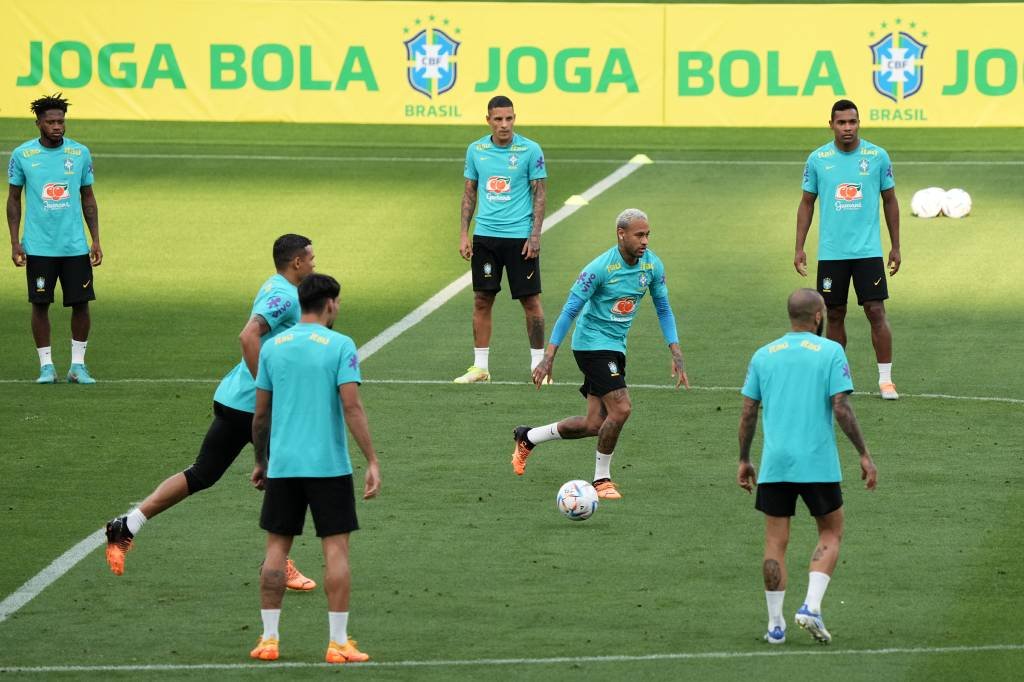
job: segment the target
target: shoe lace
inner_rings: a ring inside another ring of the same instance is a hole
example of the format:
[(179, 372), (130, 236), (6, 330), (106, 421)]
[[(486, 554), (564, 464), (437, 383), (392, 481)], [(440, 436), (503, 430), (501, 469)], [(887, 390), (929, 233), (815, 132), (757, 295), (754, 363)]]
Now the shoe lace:
[(290, 558), (286, 562), (286, 576), (289, 580), (297, 578), (302, 577), (298, 570), (295, 568), (294, 564)]

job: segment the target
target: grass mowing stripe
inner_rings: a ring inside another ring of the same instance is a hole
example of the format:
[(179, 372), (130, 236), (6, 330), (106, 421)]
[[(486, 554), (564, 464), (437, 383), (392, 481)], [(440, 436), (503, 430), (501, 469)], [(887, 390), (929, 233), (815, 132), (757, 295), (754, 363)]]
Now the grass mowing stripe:
[[(729, 651), (627, 655), (533, 658), (475, 659), (380, 661), (344, 664), (346, 669), (352, 671), (362, 668), (396, 668), (537, 665), (592, 663), (630, 663), (653, 661), (731, 659), (803, 656), (877, 656), (906, 654), (923, 655), (1024, 651), (1024, 644), (1012, 643), (968, 646), (891, 648), (838, 650), (834, 649), (774, 650), (762, 651)], [(219, 670), (253, 670), (267, 668), (291, 669), (320, 668), (337, 668), (337, 664), (302, 662), (270, 662), (264, 663), (206, 664), (157, 664), (74, 666), (0, 667), (0, 673), (113, 672), (157, 672)]]
[[(935, 399), (1015, 404), (1024, 404), (1024, 399), (999, 396), (971, 396), (931, 393), (912, 394), (908, 393), (901, 393), (901, 397), (906, 398)], [(200, 384), (218, 384), (222, 379), (214, 378), (207, 379), (193, 378), (127, 378), (121, 379), (104, 380), (103, 383), (116, 384), (161, 384), (165, 383)], [(363, 379), (363, 384), (426, 385), (444, 385), (453, 384), (452, 380), (442, 379)], [(737, 392), (742, 388), (738, 386), (701, 386), (691, 385), (690, 390), (720, 392), (724, 391)], [(681, 390), (670, 384), (638, 384), (629, 384), (630, 389), (659, 390)], [(504, 381), (492, 380), (486, 384), (504, 386), (529, 385), (527, 381)], [(0, 379), (0, 384), (33, 384), (35, 380), (23, 379)], [(853, 395), (862, 396), (878, 396), (877, 392), (854, 391)], [(551, 386), (577, 386), (578, 382), (556, 382)]]
[[(375, 336), (358, 349), (358, 357), (361, 362), (365, 360), (406, 331), (420, 322), (451, 299), (472, 282), (472, 272), (468, 271), (445, 287), (411, 312)], [(581, 196), (588, 202), (630, 175), (642, 166), (651, 163), (646, 160), (642, 161), (635, 157), (583, 192)], [(582, 208), (580, 204), (564, 204), (544, 220), (542, 233), (546, 232)]]
[[(336, 162), (340, 163), (355, 162), (393, 163), (460, 163), (464, 161), (463, 157), (344, 156), (255, 155), (236, 154), (94, 153), (93, 158), (156, 160), (228, 160), (306, 162)], [(689, 159), (654, 159), (657, 163), (677, 165), (748, 166), (795, 166), (804, 165), (806, 161), (784, 160)], [(897, 165), (945, 166), (1024, 166), (1024, 160), (976, 160), (897, 160)], [(559, 162), (589, 164), (607, 164), (618, 163), (620, 159), (557, 157)], [(10, 156), (10, 152), (0, 152), (0, 156)]]

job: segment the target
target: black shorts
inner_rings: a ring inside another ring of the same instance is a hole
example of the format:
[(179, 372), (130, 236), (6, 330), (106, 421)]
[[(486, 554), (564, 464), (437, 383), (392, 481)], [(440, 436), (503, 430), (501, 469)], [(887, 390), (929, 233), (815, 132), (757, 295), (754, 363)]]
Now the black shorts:
[(63, 295), (63, 306), (68, 307), (95, 299), (91, 264), (89, 254), (84, 255), (55, 257), (27, 255), (26, 271), (29, 303), (48, 304), (53, 302), (56, 283), (59, 279)]
[(584, 376), (584, 381), (579, 390), (585, 398), (591, 395), (600, 397), (612, 391), (626, 387), (625, 379), (626, 358), (623, 353), (615, 351), (574, 351), (572, 351), (579, 368)]
[(851, 276), (856, 290), (859, 306), (869, 301), (885, 301), (888, 297), (884, 260), (880, 257), (843, 260), (826, 260), (818, 261), (817, 278), (817, 288), (824, 298), (827, 308), (847, 305), (849, 287)]
[(843, 506), (841, 488), (839, 482), (827, 483), (766, 483), (757, 485), (755, 508), (769, 516), (780, 517), (791, 517), (795, 515), (797, 497), (802, 498), (812, 516), (819, 517), (835, 511)]
[(252, 426), (253, 414), (228, 407), (214, 400), (213, 407), (214, 417), (201, 446), (196, 460), (184, 473), (190, 494), (209, 488), (216, 483), (233, 463), (244, 447), (252, 441)]
[(353, 475), (324, 478), (266, 478), (265, 492), (259, 525), (263, 530), (280, 535), (293, 536), (302, 534), (307, 506), (311, 512), (318, 538), (358, 531), (353, 482)]
[(471, 263), (473, 291), (491, 292), (498, 293), (501, 289), (502, 270), (507, 271), (509, 288), (512, 298), (517, 299), (541, 293), (540, 258), (525, 260), (522, 249), (527, 240), (518, 238), (503, 238), (483, 236), (474, 236), (472, 244), (473, 252)]

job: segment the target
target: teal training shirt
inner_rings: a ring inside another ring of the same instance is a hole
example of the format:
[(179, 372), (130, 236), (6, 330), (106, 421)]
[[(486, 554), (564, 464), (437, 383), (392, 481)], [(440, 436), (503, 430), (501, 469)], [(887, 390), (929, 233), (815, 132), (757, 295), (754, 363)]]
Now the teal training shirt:
[[(250, 316), (261, 316), (271, 329), (261, 338), (261, 346), (285, 330), (298, 323), (301, 316), (297, 288), (282, 275), (274, 274), (261, 287), (255, 298)], [(228, 407), (238, 410), (251, 413), (255, 411), (255, 388), (254, 379), (243, 359), (223, 378), (215, 392), (214, 400)]]
[(268, 478), (315, 478), (340, 476), (352, 473), (346, 430), (339, 393), (340, 385), (361, 382), (356, 346), (351, 338), (314, 323), (299, 323), (261, 348), (256, 387), (272, 392), (271, 434)]
[(862, 139), (856, 149), (850, 152), (840, 151), (833, 141), (817, 149), (808, 157), (803, 176), (802, 189), (818, 196), (820, 218), (818, 260), (841, 260), (879, 257), (883, 256), (880, 233), (880, 193), (895, 186), (891, 162), (886, 150)]
[(791, 332), (757, 350), (753, 355), (741, 393), (745, 396), (762, 403), (764, 436), (758, 483), (790, 482), (797, 483), (842, 481), (833, 424), (832, 395), (854, 391), (848, 362), (842, 347), (837, 343), (808, 332)]
[(572, 350), (608, 350), (626, 353), (626, 338), (642, 299), (649, 289), (653, 297), (668, 298), (668, 291), (663, 263), (649, 248), (634, 265), (626, 264), (616, 245), (590, 262), (580, 274), (570, 292), (586, 302), (577, 320), (572, 339)]
[(93, 185), (94, 179), (92, 157), (87, 147), (65, 136), (61, 146), (52, 149), (45, 147), (36, 139), (24, 143), (13, 150), (8, 169), (9, 185), (24, 187), (25, 207), (22, 247), (28, 255), (55, 257), (84, 255), (89, 252), (84, 230), (80, 188)]
[(532, 230), (533, 198), (529, 181), (547, 178), (547, 173), (543, 152), (538, 144), (518, 134), (514, 134), (510, 144), (505, 147), (494, 145), (489, 134), (468, 145), (463, 176), (469, 180), (477, 181), (477, 202), (475, 220), (474, 236), (483, 236), (509, 238), (527, 238)]

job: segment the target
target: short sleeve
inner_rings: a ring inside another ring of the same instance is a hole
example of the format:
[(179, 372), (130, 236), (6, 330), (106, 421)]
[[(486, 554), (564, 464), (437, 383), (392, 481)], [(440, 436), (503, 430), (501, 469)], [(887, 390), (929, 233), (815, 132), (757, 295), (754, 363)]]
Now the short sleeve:
[(351, 340), (346, 339), (341, 352), (341, 357), (337, 373), (337, 385), (340, 386), (347, 383), (361, 383), (361, 378), (356, 347)]
[(93, 162), (90, 151), (87, 149), (83, 149), (83, 164), (81, 179), (81, 186), (90, 186), (94, 184), (94, 173)]
[(464, 177), (468, 180), (478, 180), (479, 175), (473, 160), (473, 149), (474, 145), (471, 144), (467, 149), (464, 170)]
[(268, 352), (273, 344), (266, 344), (261, 349), (258, 361), (258, 369), (255, 384), (256, 388), (265, 390), (272, 391), (272, 380), (269, 369)]
[(841, 347), (838, 347), (831, 361), (829, 373), (829, 397), (842, 393), (849, 393), (854, 390), (851, 371), (847, 358)]
[(17, 157), (16, 154), (12, 154), (8, 167), (8, 179), (10, 185), (22, 187), (25, 183), (25, 176)]
[(539, 145), (534, 145), (533, 153), (531, 156), (530, 166), (528, 170), (528, 180), (534, 180), (547, 178), (546, 164), (543, 151)]
[(885, 191), (893, 188), (895, 185), (894, 175), (891, 161), (886, 151), (881, 151), (882, 162), (879, 166), (880, 180), (880, 190)]
[(291, 297), (285, 295), (278, 289), (274, 289), (267, 295), (262, 297), (255, 303), (252, 314), (260, 316), (265, 320), (271, 331), (275, 330), (282, 326), (291, 326), (295, 323), (290, 314), (296, 305), (296, 301)]
[(606, 272), (606, 268), (602, 267), (600, 260), (595, 260), (588, 265), (579, 275), (576, 281), (571, 288), (570, 293), (574, 294), (582, 300), (587, 301), (591, 298), (604, 281)]
[(760, 379), (759, 378), (756, 365), (756, 354), (748, 364), (748, 368), (745, 380), (741, 390), (741, 394), (753, 400), (761, 401)]
[(802, 186), (802, 190), (817, 195), (818, 193), (818, 185), (816, 169), (813, 160), (813, 153), (807, 160), (803, 173)]
[(652, 280), (650, 284), (650, 292), (653, 298), (667, 298), (669, 294), (666, 279), (666, 274), (664, 264), (659, 258), (655, 263), (655, 267), (652, 273)]

